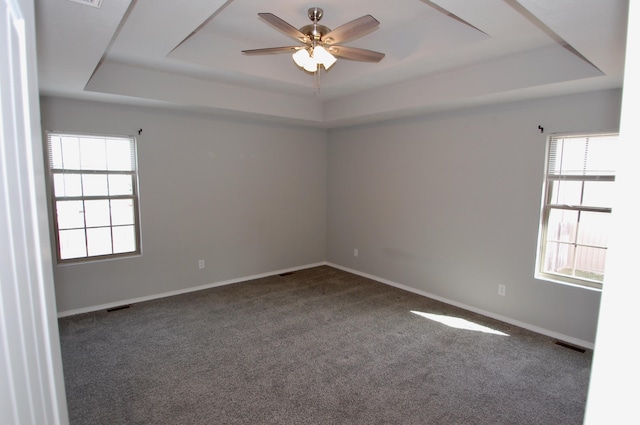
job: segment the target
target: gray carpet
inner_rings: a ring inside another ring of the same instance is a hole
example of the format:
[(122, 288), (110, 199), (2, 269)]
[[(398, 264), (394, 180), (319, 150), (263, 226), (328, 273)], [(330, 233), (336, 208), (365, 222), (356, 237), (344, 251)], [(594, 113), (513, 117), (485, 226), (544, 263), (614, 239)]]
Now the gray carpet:
[[(72, 425), (105, 424), (446, 424), (582, 424), (592, 352), (581, 353), (557, 345), (547, 337), (329, 267), (318, 267), (283, 276), (275, 276), (138, 304), (124, 310), (84, 314), (60, 319), (59, 325), (69, 412)], [(411, 311), (436, 315), (431, 318), (458, 317), (509, 335), (505, 336), (451, 327)]]

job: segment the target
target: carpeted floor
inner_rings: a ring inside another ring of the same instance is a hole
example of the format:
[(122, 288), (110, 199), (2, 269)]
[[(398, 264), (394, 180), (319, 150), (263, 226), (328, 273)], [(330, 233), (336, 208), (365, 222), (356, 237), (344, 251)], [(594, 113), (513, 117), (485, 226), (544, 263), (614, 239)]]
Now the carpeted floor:
[[(513, 424), (582, 424), (592, 353), (582, 353), (554, 344), (553, 339), (329, 267), (318, 267), (283, 276), (275, 276), (133, 305), (128, 309), (79, 315), (60, 319), (59, 323), (69, 412), (72, 425), (127, 424), (181, 425), (220, 424)], [(461, 329), (441, 323), (444, 319), (462, 318), (475, 326), (476, 330)]]

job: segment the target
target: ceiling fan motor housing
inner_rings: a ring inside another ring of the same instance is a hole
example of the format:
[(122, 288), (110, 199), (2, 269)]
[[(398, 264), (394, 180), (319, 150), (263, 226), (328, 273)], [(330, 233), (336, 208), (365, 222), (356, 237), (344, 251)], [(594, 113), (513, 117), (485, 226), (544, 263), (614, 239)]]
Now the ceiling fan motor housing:
[(327, 27), (323, 25), (315, 24), (316, 23), (308, 25), (301, 27), (299, 31), (308, 36), (310, 40), (319, 41), (324, 35), (328, 34), (331, 30)]

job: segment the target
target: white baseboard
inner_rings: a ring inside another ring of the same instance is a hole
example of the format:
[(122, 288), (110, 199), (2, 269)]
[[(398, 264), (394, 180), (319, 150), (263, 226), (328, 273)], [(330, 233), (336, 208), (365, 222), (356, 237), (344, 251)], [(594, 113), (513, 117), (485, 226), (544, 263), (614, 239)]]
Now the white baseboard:
[(276, 275), (326, 265), (326, 262), (320, 262), (311, 264), (290, 268), (237, 278), (188, 288), (141, 297), (104, 304), (76, 309), (57, 312), (58, 318), (97, 311), (132, 304), (193, 292), (212, 288)]
[(326, 265), (388, 285), (454, 306), (516, 326), (562, 341), (581, 347), (592, 349), (594, 348), (594, 343), (586, 341), (552, 331), (507, 317), (490, 312), (445, 298), (408, 286), (346, 267), (327, 262)]

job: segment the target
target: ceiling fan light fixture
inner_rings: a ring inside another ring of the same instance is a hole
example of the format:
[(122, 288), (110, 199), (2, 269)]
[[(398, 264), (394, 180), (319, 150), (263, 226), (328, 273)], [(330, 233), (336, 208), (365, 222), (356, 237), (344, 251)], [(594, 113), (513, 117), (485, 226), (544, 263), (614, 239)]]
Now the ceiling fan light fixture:
[(338, 60), (322, 46), (316, 46), (310, 53), (308, 49), (301, 49), (294, 53), (292, 57), (297, 66), (309, 72), (316, 72), (320, 64), (327, 70)]
[(312, 58), (314, 57), (310, 57), (303, 67), (306, 71), (313, 73), (314, 73), (318, 70), (318, 66), (317, 62)]
[(323, 65), (326, 71), (338, 60), (322, 46), (316, 46), (313, 52), (313, 56), (318, 63)]
[(311, 58), (308, 51), (306, 51), (308, 50), (303, 48), (295, 52), (292, 56), (292, 57), (294, 61), (299, 67), (304, 68), (306, 64)]
[(315, 73), (318, 67), (318, 63), (311, 53), (306, 49), (301, 49), (292, 55), (294, 62), (301, 68), (302, 68), (308, 72)]

